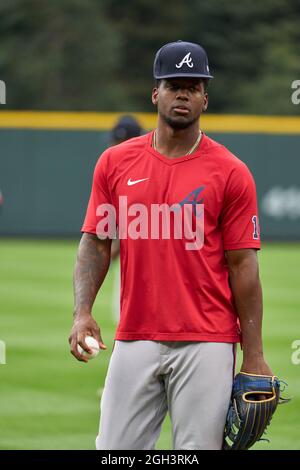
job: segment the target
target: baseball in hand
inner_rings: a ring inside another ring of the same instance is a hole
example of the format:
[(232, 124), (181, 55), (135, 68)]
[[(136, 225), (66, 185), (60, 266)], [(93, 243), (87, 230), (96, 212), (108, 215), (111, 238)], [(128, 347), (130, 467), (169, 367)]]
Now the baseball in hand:
[(92, 350), (92, 354), (87, 353), (79, 344), (78, 346), (78, 350), (81, 355), (90, 359), (91, 359), (97, 356), (100, 350), (99, 344), (98, 343), (94, 337), (90, 336), (86, 336), (85, 338), (85, 342), (89, 348), (90, 349)]

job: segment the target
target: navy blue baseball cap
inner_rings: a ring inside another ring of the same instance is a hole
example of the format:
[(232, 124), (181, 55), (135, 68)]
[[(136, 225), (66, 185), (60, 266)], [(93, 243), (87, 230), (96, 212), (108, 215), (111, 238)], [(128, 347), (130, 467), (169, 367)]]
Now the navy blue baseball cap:
[(179, 41), (168, 43), (161, 47), (157, 52), (155, 57), (153, 71), (155, 79), (160, 79), (176, 77), (197, 77), (201, 78), (212, 79), (213, 77), (210, 73), (207, 55), (204, 49), (198, 44), (179, 40)]

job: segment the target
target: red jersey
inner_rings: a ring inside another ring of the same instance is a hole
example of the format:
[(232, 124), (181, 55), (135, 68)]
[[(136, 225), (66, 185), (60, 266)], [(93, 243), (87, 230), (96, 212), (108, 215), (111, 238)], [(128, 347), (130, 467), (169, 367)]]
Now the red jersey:
[[(102, 230), (105, 213), (98, 208), (104, 204), (110, 204), (115, 211), (117, 226), (123, 225), (120, 243), (121, 278), (121, 313), (115, 339), (120, 340), (195, 341), (228, 342), (239, 342), (238, 320), (229, 283), (228, 268), (224, 251), (245, 248), (260, 249), (255, 182), (247, 166), (222, 145), (203, 135), (198, 149), (193, 154), (171, 159), (157, 152), (151, 145), (153, 133), (141, 136), (105, 150), (95, 168), (92, 190), (82, 231), (95, 234)], [(171, 225), (175, 218), (186, 207), (191, 208), (193, 225), (200, 213), (203, 235), (199, 245), (191, 247), (183, 229), (181, 238), (176, 235), (174, 228), (150, 227), (153, 207), (175, 207), (168, 219)]]

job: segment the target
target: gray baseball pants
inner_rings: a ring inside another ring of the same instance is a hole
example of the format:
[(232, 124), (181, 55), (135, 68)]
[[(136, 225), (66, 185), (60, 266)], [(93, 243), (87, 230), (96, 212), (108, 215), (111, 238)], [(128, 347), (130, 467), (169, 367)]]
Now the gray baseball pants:
[(137, 340), (139, 341), (116, 341), (110, 361), (101, 402), (101, 413), (99, 433), (96, 439), (96, 449), (101, 450), (114, 450), (153, 449), (160, 433), (162, 423), (168, 410), (171, 418), (173, 436), (173, 449), (201, 450), (206, 449), (221, 449), (225, 421), (231, 393), (234, 369), (235, 353), (235, 345), (229, 343), (195, 342), (165, 342)]

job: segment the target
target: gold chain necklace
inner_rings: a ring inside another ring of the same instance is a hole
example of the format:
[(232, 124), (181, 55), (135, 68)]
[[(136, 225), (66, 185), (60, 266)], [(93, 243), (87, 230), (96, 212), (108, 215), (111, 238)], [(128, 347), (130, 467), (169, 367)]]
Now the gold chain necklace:
[[(200, 130), (196, 141), (191, 148), (185, 155), (186, 156), (192, 154), (197, 148), (200, 142), (202, 135), (202, 131)], [(153, 141), (152, 143), (154, 150), (159, 151), (157, 150), (156, 137), (156, 131), (154, 131), (153, 137)]]

